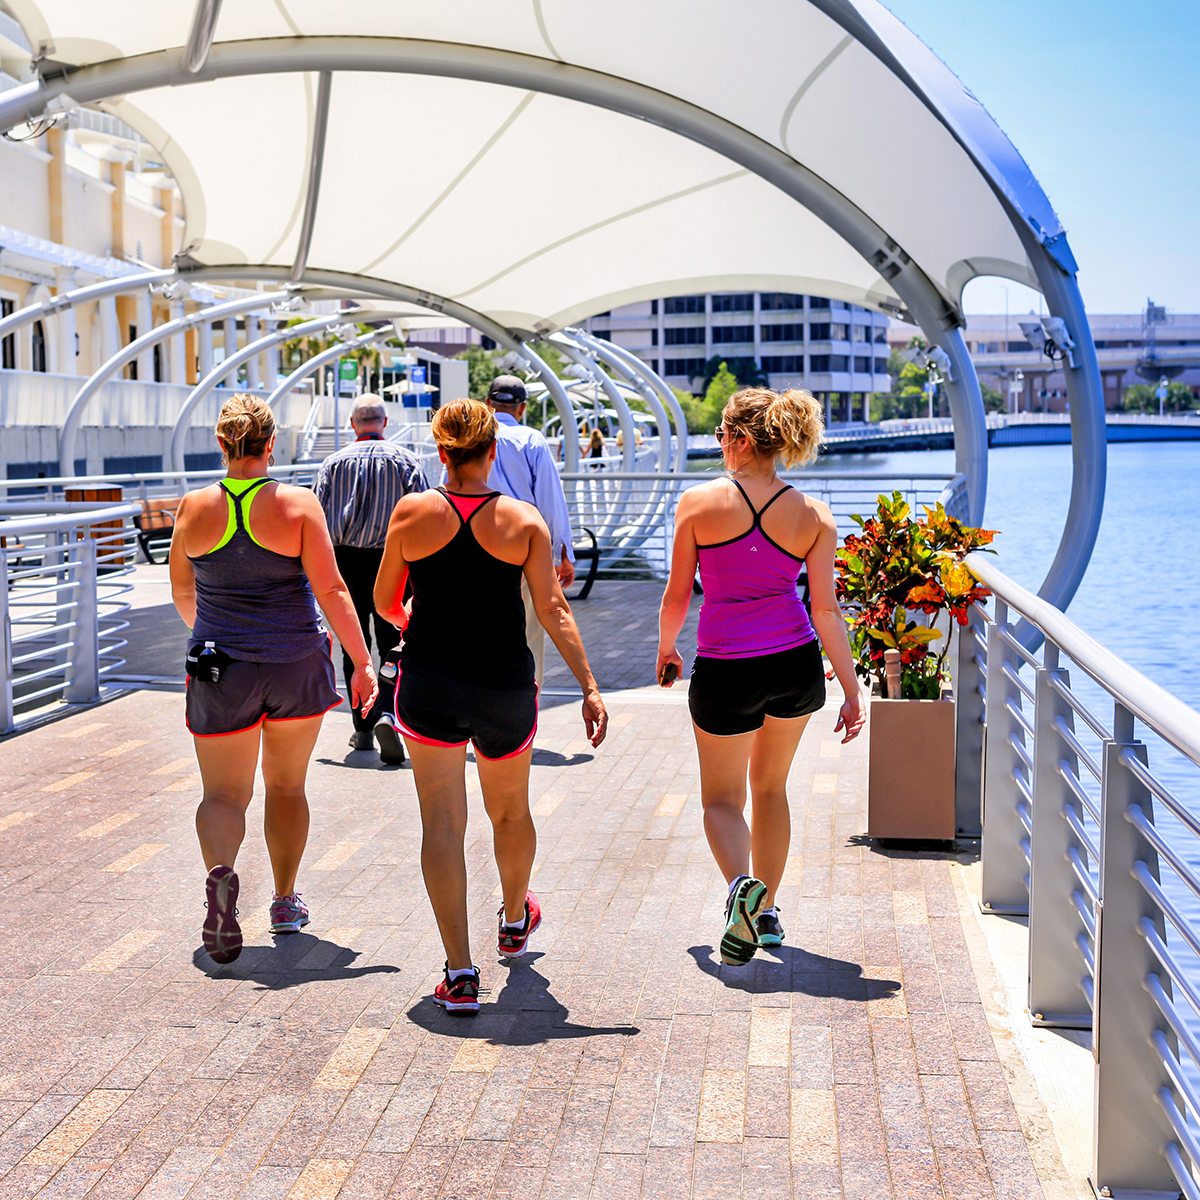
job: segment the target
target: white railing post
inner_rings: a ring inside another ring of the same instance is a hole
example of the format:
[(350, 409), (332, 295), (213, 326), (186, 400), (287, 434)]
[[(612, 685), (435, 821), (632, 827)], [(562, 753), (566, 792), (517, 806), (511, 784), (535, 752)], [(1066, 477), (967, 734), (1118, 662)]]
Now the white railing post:
[(956, 834), (962, 838), (980, 838), (982, 830), (983, 759), (986, 681), (980, 640), (983, 623), (979, 614), (972, 609), (968, 624), (956, 627), (957, 642), (954, 679), (955, 715), (955, 790)]
[(1020, 799), (1013, 773), (1024, 764), (1015, 746), (1025, 744), (1024, 731), (1010, 707), (1018, 706), (1021, 694), (1004, 669), (1007, 665), (1014, 672), (1020, 664), (1019, 655), (1004, 635), (1012, 633), (1005, 604), (997, 597), (994, 623), (989, 627), (986, 665), (986, 723), (984, 743), (983, 825), (981, 851), (981, 906), (988, 913), (1020, 915), (1028, 914), (1027, 863), (1021, 843), (1027, 836), (1017, 806)]
[[(1121, 703), (1115, 703), (1114, 740), (1103, 748), (1100, 892), (1096, 946), (1093, 1053), (1096, 1062), (1092, 1185), (1102, 1197), (1160, 1192), (1174, 1200), (1181, 1193), (1162, 1148), (1176, 1137), (1155, 1095), (1172, 1084), (1151, 1043), (1151, 1035), (1166, 1025), (1144, 983), (1149, 974), (1162, 971), (1138, 925), (1145, 918), (1165, 941), (1163, 914), (1132, 873), (1141, 862), (1155, 881), (1159, 876), (1157, 852), (1126, 816), (1131, 806), (1137, 805), (1148, 822), (1153, 823), (1152, 796), (1120, 759), (1127, 749), (1145, 764), (1146, 748), (1134, 739), (1133, 716)], [(1160, 979), (1165, 991), (1171, 995), (1170, 980)]]
[(71, 703), (91, 703), (100, 699), (97, 544), (85, 525), (82, 540), (76, 543), (77, 557), (69, 573), (72, 582), (78, 585), (73, 591), (74, 611), (74, 650), (68, 661), (63, 699)]
[(8, 549), (0, 546), (0, 673), (0, 733), (9, 733), (15, 728), (11, 625), (9, 609)]
[(1087, 872), (1090, 853), (1068, 819), (1067, 812), (1082, 824), (1083, 808), (1062, 774), (1064, 770), (1079, 778), (1078, 756), (1059, 730), (1074, 733), (1074, 714), (1070, 703), (1054, 684), (1069, 686), (1069, 671), (1057, 667), (1057, 648), (1047, 642), (1046, 665), (1035, 673), (1034, 752), (1028, 955), (1029, 985), (1028, 1011), (1035, 1024), (1076, 1028), (1091, 1028), (1092, 1017), (1083, 982), (1089, 973), (1084, 964), (1092, 957), (1092, 932), (1083, 913), (1091, 913), (1094, 902), (1075, 871)]

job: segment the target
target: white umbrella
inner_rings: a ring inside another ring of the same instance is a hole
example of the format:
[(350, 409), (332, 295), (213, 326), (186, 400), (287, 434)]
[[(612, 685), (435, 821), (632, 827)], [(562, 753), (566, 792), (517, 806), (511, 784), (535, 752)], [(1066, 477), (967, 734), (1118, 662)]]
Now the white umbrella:
[(435, 392), (441, 389), (426, 383), (415, 383), (406, 379), (398, 382), (383, 389), (384, 394), (425, 394)]

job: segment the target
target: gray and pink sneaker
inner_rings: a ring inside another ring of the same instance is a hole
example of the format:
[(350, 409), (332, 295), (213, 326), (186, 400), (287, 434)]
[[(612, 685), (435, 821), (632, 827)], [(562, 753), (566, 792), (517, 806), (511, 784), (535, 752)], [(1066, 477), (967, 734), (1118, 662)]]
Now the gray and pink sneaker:
[(207, 912), (202, 931), (203, 946), (214, 962), (224, 965), (238, 958), (242, 949), (242, 935), (238, 921), (236, 904), (239, 891), (239, 881), (236, 873), (230, 866), (218, 865), (209, 872), (206, 883), (206, 900)]
[(274, 894), (270, 910), (272, 933), (295, 933), (309, 923), (309, 911), (299, 892), (284, 896)]

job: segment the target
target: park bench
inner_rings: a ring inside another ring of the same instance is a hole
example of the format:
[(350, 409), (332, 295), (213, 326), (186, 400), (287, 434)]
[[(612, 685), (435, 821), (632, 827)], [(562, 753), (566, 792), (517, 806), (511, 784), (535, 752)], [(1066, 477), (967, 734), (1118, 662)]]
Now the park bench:
[(163, 551), (162, 564), (167, 562), (175, 521), (175, 512), (180, 501), (180, 497), (164, 497), (152, 500), (143, 500), (143, 513), (133, 515), (133, 520), (137, 531), (137, 539), (142, 552), (150, 564), (161, 565), (154, 556), (156, 551)]
[(578, 601), (586, 600), (595, 581), (599, 567), (600, 553), (597, 540), (592, 530), (585, 527), (582, 531), (590, 541), (590, 545), (575, 545), (573, 549), (576, 563), (583, 561), (589, 561), (588, 570), (580, 591), (570, 599)]

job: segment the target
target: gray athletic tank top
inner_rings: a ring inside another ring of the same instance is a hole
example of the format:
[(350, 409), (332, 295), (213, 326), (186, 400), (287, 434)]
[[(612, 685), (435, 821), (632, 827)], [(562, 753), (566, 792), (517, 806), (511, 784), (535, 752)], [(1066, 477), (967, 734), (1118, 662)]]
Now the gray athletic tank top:
[(249, 511), (254, 494), (271, 480), (262, 478), (247, 480), (225, 479), (219, 484), (228, 499), (229, 517), (224, 536), (213, 550), (201, 556), (189, 556), (196, 577), (197, 615), (188, 646), (210, 641), (235, 660), (277, 663), (298, 661), (327, 646), (329, 637), (320, 625), (320, 611), (298, 557), (279, 554), (259, 544), (250, 530)]

